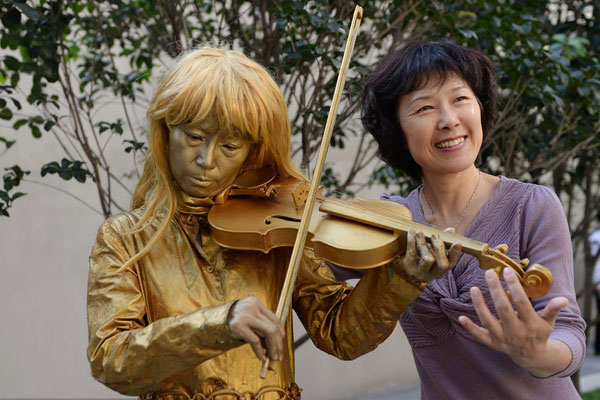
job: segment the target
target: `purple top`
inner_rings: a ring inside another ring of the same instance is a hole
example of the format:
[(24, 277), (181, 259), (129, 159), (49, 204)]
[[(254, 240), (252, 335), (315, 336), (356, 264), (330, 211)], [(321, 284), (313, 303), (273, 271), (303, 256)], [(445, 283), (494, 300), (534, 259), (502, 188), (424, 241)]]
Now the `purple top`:
[[(487, 243), (492, 247), (506, 243), (509, 247), (507, 255), (516, 261), (527, 257), (533, 263), (544, 265), (553, 273), (554, 285), (545, 297), (530, 300), (536, 310), (541, 311), (552, 297), (567, 296), (569, 304), (559, 315), (551, 337), (561, 340), (569, 346), (573, 356), (571, 365), (553, 377), (541, 379), (533, 376), (513, 362), (508, 356), (475, 341), (457, 320), (460, 315), (465, 315), (480, 324), (471, 300), (469, 287), (479, 286), (489, 308), (495, 312), (483, 271), (474, 257), (463, 253), (454, 269), (442, 278), (430, 282), (425, 290), (403, 315), (400, 323), (411, 345), (421, 382), (422, 399), (464, 399), (468, 398), (503, 399), (581, 399), (569, 377), (580, 368), (585, 354), (585, 323), (581, 317), (575, 296), (570, 234), (562, 206), (555, 193), (543, 186), (524, 183), (501, 176), (499, 185), (491, 197), (480, 210), (464, 235), (475, 240)], [(415, 222), (426, 223), (418, 198), (418, 190), (413, 190), (407, 198), (383, 194), (382, 199), (398, 202), (409, 208)], [(351, 271), (336, 269), (337, 278), (347, 279), (353, 277)]]

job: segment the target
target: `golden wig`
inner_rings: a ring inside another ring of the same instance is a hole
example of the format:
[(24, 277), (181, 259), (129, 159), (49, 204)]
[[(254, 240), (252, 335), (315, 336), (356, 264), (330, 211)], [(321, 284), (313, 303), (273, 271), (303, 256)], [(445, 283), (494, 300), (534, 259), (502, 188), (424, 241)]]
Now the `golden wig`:
[(281, 91), (267, 70), (241, 53), (234, 51), (203, 47), (183, 54), (161, 80), (147, 111), (149, 127), (149, 150), (143, 172), (132, 199), (132, 209), (144, 208), (143, 216), (134, 228), (134, 232), (149, 226), (161, 215), (160, 223), (152, 239), (130, 262), (135, 261), (145, 254), (163, 234), (174, 215), (181, 197), (178, 188), (173, 180), (169, 164), (168, 147), (170, 130), (179, 125), (197, 125), (210, 118), (216, 118), (220, 126), (231, 134), (240, 135), (253, 143), (244, 167), (253, 168), (268, 165), (275, 167), (279, 176), (306, 179), (290, 160), (291, 130), (285, 102)]

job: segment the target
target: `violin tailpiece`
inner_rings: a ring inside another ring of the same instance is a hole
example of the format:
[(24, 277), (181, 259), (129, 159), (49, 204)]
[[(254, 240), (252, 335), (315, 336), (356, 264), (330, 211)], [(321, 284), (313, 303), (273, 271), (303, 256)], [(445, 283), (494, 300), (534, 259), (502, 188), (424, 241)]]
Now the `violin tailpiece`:
[(236, 188), (232, 188), (229, 193), (229, 196), (243, 196), (243, 195), (262, 198), (273, 199), (277, 197), (277, 185), (272, 184), (270, 185), (264, 185), (259, 187), (245, 188), (240, 187)]

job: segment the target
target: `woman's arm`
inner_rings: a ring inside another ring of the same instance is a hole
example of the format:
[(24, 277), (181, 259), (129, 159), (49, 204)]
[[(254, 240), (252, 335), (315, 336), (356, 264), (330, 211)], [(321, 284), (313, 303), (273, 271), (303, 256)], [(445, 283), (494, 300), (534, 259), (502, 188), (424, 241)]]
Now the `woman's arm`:
[(194, 367), (205, 360), (216, 356), (243, 343), (231, 336), (227, 326), (227, 319), (232, 302), (213, 307), (203, 308), (191, 313), (165, 318), (149, 323), (144, 291), (137, 271), (133, 268), (122, 268), (129, 256), (124, 240), (108, 220), (100, 228), (90, 258), (90, 267), (88, 287), (88, 315), (89, 337), (88, 356), (94, 377), (111, 388), (123, 394), (136, 395), (155, 390), (164, 380)]
[(494, 349), (507, 354), (517, 364), (536, 377), (548, 377), (564, 371), (572, 363), (572, 356), (570, 348), (564, 342), (550, 337), (555, 325), (558, 314), (569, 303), (565, 297), (554, 297), (543, 310), (539, 313), (534, 310), (513, 270), (506, 268), (503, 275), (511, 297), (510, 301), (500, 282), (498, 277), (494, 271), (488, 270), (485, 275), (497, 314), (498, 318), (493, 315), (487, 306), (479, 288), (473, 287), (470, 292), (474, 306), (482, 326), (477, 325), (465, 316), (460, 316), (459, 321), (468, 332), (480, 342)]
[(444, 244), (438, 237), (434, 237), (431, 245), (428, 245), (423, 234), (412, 231), (408, 235), (406, 253), (403, 257), (383, 266), (368, 270), (354, 288), (336, 282), (332, 272), (326, 263), (313, 260), (312, 253), (307, 252), (299, 273), (294, 299), (294, 308), (317, 347), (341, 359), (352, 359), (373, 350), (389, 336), (397, 325), (398, 319), (406, 309), (422, 292), (427, 282), (442, 276), (455, 265), (461, 250), (459, 246), (453, 246), (447, 255)]
[(552, 289), (546, 296), (538, 299), (527, 299), (519, 284), (511, 288), (512, 270), (505, 278), (512, 297), (512, 302), (504, 295), (497, 277), (491, 272), (486, 272), (486, 279), (489, 286), (493, 302), (499, 318), (493, 317), (482, 299), (478, 288), (473, 288), (471, 293), (476, 310), (484, 326), (480, 328), (463, 315), (458, 319), (468, 331), (481, 342), (507, 354), (519, 365), (526, 369), (532, 374), (539, 377), (558, 375), (562, 377), (571, 375), (581, 366), (585, 352), (585, 324), (580, 314), (575, 298), (571, 243), (569, 230), (562, 206), (554, 193), (544, 186), (533, 186), (528, 198), (524, 200), (520, 223), (521, 229), (520, 253), (521, 257), (543, 265), (552, 272), (554, 281)]

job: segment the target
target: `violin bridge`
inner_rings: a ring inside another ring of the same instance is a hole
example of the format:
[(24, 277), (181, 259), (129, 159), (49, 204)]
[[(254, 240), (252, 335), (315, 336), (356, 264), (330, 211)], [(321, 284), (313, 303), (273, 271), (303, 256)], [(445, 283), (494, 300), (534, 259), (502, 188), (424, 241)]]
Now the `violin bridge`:
[(292, 191), (292, 195), (294, 203), (297, 209), (301, 208), (305, 203), (307, 199), (310, 185), (308, 181), (300, 181)]
[[(310, 183), (306, 181), (300, 181), (295, 187), (292, 192), (293, 199), (296, 209), (298, 209), (304, 206), (307, 200), (309, 192), (310, 187)], [(317, 196), (322, 196), (322, 188), (320, 185), (317, 189)]]

